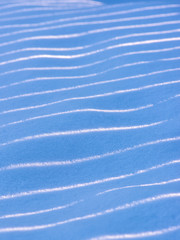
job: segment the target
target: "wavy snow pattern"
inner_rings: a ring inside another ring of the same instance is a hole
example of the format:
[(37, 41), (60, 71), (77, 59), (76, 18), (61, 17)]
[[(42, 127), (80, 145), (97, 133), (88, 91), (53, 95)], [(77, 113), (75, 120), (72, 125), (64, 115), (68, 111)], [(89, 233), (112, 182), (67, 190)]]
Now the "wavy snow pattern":
[(34, 239), (53, 240), (66, 239), (153, 239), (180, 240), (179, 204), (180, 168), (179, 151), (180, 147), (179, 124), (180, 116), (179, 111), (180, 55), (180, 5), (178, 1), (126, 1), (68, 0), (47, 0), (41, 1), (7, 0), (0, 3), (0, 129), (0, 239), (27, 240)]

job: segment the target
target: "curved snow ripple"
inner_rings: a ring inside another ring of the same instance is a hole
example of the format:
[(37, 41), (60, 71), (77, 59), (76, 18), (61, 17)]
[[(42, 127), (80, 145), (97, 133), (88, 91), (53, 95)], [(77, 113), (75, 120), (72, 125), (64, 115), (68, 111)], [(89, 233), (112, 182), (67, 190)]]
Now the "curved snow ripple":
[(62, 136), (75, 135), (93, 133), (107, 132), (116, 131), (122, 131), (139, 129), (146, 128), (159, 125), (167, 121), (168, 120), (163, 120), (165, 121), (156, 122), (148, 124), (131, 126), (117, 127), (102, 128), (86, 129), (82, 129), (66, 131), (56, 132), (48, 133), (44, 133), (31, 136), (29, 136), (13, 140), (8, 142), (2, 143), (0, 143), (0, 145), (1, 147), (16, 143), (24, 142), (26, 141), (38, 139), (45, 138)]
[[(158, 195), (148, 198), (143, 199), (129, 203), (123, 204), (125, 205), (118, 206), (114, 208), (103, 210), (105, 211), (98, 212), (83, 216), (69, 219), (59, 222), (44, 225), (28, 226), (20, 227), (4, 228), (0, 228), (0, 232), (2, 233), (5, 232), (9, 232), (28, 231), (32, 231), (49, 228), (56, 227), (59, 225), (62, 225), (67, 224), (73, 222), (80, 221), (88, 219), (95, 218), (108, 214), (118, 211), (124, 210), (127, 209), (132, 208), (157, 201), (163, 200), (165, 199), (178, 198), (180, 197), (180, 193), (168, 193), (170, 194), (166, 194)], [(180, 227), (176, 228), (179, 229), (179, 228)], [(174, 230), (176, 229), (175, 227)]]
[(154, 231), (141, 232), (139, 233), (130, 234), (126, 233), (128, 234), (114, 235), (108, 235), (92, 238), (90, 239), (93, 240), (105, 240), (114, 239), (112, 240), (119, 239), (129, 239), (144, 238), (149, 237), (162, 235), (179, 230), (180, 229), (180, 225), (176, 225), (178, 226), (174, 226), (158, 230)]
[[(103, 153), (105, 154), (96, 155), (88, 157), (76, 159), (64, 161), (58, 161), (52, 162), (54, 161), (46, 162), (41, 162), (16, 164), (17, 165), (13, 164), (12, 165), (0, 168), (0, 171), (17, 169), (26, 168), (40, 167), (44, 167), (59, 166), (76, 164), (86, 162), (88, 161), (101, 159), (107, 157), (108, 157), (126, 152), (131, 151), (148, 146), (164, 143), (169, 142), (178, 141), (180, 140), (180, 136), (178, 136), (178, 137), (162, 139), (157, 140), (140, 144), (134, 146), (121, 149), (111, 152)], [(173, 162), (174, 164), (174, 161)]]
[(13, 240), (34, 238), (43, 240), (56, 239), (143, 239), (150, 237), (155, 240), (160, 237), (172, 236), (172, 239), (180, 239), (179, 210), (180, 185), (179, 170), (180, 165), (179, 150), (179, 113), (180, 29), (180, 4), (174, 0), (167, 2), (161, 1), (132, 1), (127, 3), (121, 2), (111, 5), (111, 1), (81, 0), (46, 0), (42, 1), (2, 0), (0, 4), (0, 77), (0, 180), (1, 184), (0, 195), (1, 210), (0, 219), (0, 235)]

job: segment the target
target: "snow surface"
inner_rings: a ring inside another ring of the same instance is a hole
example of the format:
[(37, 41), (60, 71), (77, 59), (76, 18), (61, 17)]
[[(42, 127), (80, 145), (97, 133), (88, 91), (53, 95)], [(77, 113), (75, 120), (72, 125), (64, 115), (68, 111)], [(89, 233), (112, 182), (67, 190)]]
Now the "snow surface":
[(0, 158), (0, 239), (16, 240), (107, 239), (151, 239), (180, 240), (180, 156), (179, 106), (180, 88), (180, 1), (116, 1), (70, 0), (66, 1), (54, 0), (35, 1), (1, 0), (0, 5)]

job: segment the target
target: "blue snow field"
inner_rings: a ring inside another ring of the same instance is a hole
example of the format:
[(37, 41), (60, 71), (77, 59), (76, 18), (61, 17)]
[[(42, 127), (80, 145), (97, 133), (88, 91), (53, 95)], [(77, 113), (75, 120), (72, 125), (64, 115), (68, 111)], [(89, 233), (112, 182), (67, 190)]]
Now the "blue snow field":
[(21, 0), (0, 0), (0, 7), (0, 211), (0, 240), (77, 240), (92, 239), (96, 240), (117, 239), (180, 240), (180, 232), (180, 98), (180, 2), (172, 0), (144, 1), (131, 1), (60, 0), (29, 1)]

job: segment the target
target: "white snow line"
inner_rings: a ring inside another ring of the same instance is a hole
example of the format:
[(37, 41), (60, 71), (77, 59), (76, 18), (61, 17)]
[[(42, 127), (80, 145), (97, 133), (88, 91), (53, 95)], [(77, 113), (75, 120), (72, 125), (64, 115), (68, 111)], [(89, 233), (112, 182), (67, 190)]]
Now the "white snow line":
[[(28, 41), (41, 40), (47, 40), (52, 39), (50, 40), (57, 39), (70, 39), (82, 37), (86, 36), (91, 35), (108, 32), (111, 31), (115, 31), (127, 29), (145, 28), (170, 25), (175, 25), (180, 23), (180, 20), (175, 20), (177, 21), (168, 21), (155, 23), (143, 24), (131, 25), (123, 26), (119, 26), (103, 28), (91, 30), (85, 32), (68, 34), (60, 35), (49, 35), (35, 36), (31, 37), (21, 38), (11, 41), (6, 41), (1, 43), (0, 46), (1, 47), (24, 42)], [(130, 46), (132, 46), (132, 42), (131, 44)], [(130, 45), (126, 45), (128, 46)]]
[(69, 204), (64, 205), (60, 206), (47, 209), (40, 210), (31, 212), (19, 213), (9, 214), (0, 216), (0, 219), (5, 219), (14, 218), (27, 216), (36, 215), (40, 214), (47, 213), (60, 210), (63, 209), (73, 206), (83, 201), (84, 200), (79, 200), (81, 201), (76, 201)]
[(118, 127), (100, 128), (86, 129), (82, 129), (66, 131), (53, 132), (49, 133), (45, 133), (29, 136), (17, 139), (12, 140), (7, 142), (1, 143), (0, 144), (1, 147), (16, 143), (18, 143), (32, 140), (45, 138), (62, 136), (75, 135), (90, 133), (111, 132), (109, 131), (122, 131), (138, 129), (146, 128), (159, 125), (167, 121), (166, 119), (165, 121), (161, 121), (148, 124), (131, 126)]
[[(171, 142), (178, 141), (180, 140), (180, 136), (176, 137), (161, 139), (148, 142), (136, 145), (122, 149), (117, 150), (112, 152), (108, 152), (103, 154), (86, 157), (77, 159), (62, 161), (39, 162), (31, 163), (26, 163), (12, 164), (8, 166), (1, 167), (0, 170), (0, 171), (4, 171), (18, 169), (24, 168), (45, 167), (60, 166), (77, 164), (82, 163), (93, 160), (96, 160), (112, 156), (131, 151), (149, 146), (158, 144)], [(147, 169), (136, 171), (138, 172), (133, 173), (134, 176), (135, 175), (142, 173), (159, 168), (160, 167), (166, 166), (172, 164), (180, 163), (180, 160), (174, 160), (167, 163), (161, 164)], [(131, 176), (132, 174), (128, 174), (127, 176)]]
[[(171, 199), (175, 198), (180, 197), (180, 193), (170, 193), (166, 194), (156, 195), (155, 196), (139, 200), (124, 204), (125, 205), (121, 205), (114, 208), (106, 209), (106, 210), (90, 214), (79, 217), (77, 217), (69, 219), (62, 221), (49, 224), (39, 225), (30, 226), (16, 227), (0, 228), (0, 233), (7, 232), (16, 232), (27, 231), (31, 231), (49, 228), (54, 227), (61, 225), (79, 221), (84, 220), (90, 219), (105, 215), (119, 211), (124, 210), (131, 208), (140, 206), (145, 204), (149, 204), (154, 202), (167, 199)], [(177, 227), (172, 227), (168, 230), (166, 230), (166, 232), (171, 230), (172, 231), (179, 229), (180, 229), (180, 226), (175, 226)], [(165, 233), (165, 230), (163, 233), (162, 231), (155, 234), (156, 235)]]
[[(107, 83), (111, 83), (111, 81), (108, 81), (102, 81), (89, 84), (79, 85), (71, 87), (56, 89), (43, 91), (35, 92), (28, 93), (11, 96), (3, 98), (0, 98), (0, 102), (12, 100), (22, 98), (28, 97), (37, 96), (48, 94), (51, 94), (65, 91), (69, 91), (79, 89), (83, 87), (93, 86)], [(102, 72), (97, 73), (93, 73), (97, 75), (98, 75), (106, 73), (112, 71), (122, 68), (136, 66), (136, 65), (140, 65), (152, 63), (164, 61), (173, 61), (180, 60), (180, 57), (175, 57), (177, 58), (172, 58), (160, 59), (153, 61), (148, 61), (136, 62), (122, 65), (114, 67), (115, 68), (110, 68)], [(160, 71), (160, 73), (169, 72), (173, 70), (171, 69), (167, 69), (163, 71)], [(131, 77), (129, 77), (118, 79), (118, 81), (123, 80), (132, 79)], [(142, 77), (142, 75), (144, 75), (149, 76), (149, 74), (143, 74), (139, 76)], [(156, 71), (154, 74), (158, 74), (159, 74), (159, 70), (158, 73)], [(63, 78), (67, 78), (65, 75)], [(154, 75), (153, 74), (152, 72), (150, 75)], [(4, 87), (0, 87), (0, 88), (0, 89)], [(113, 82), (115, 82), (116, 81), (112, 81)], [(179, 69), (180, 71), (180, 68)], [(20, 82), (19, 83), (20, 85)]]
[[(51, 51), (55, 52), (62, 51), (71, 51), (82, 50), (102, 44), (107, 43), (112, 41), (116, 41), (120, 39), (134, 37), (144, 36), (159, 35), (164, 34), (179, 33), (180, 31), (180, 29), (174, 29), (172, 30), (160, 31), (150, 32), (146, 32), (134, 34), (130, 34), (122, 36), (118, 36), (111, 38), (102, 41), (96, 42), (92, 44), (82, 46), (65, 48), (53, 48), (39, 47), (27, 48), (19, 49), (2, 53), (1, 52), (0, 56), (4, 56), (19, 53), (29, 51)], [(151, 50), (154, 51), (159, 51), (164, 49), (157, 49), (155, 50)], [(173, 47), (175, 48), (168, 48), (171, 49), (175, 49), (178, 47)], [(164, 50), (166, 49), (165, 47)]]
[[(81, 14), (86, 12), (90, 13), (88, 12), (100, 11), (105, 9), (106, 10), (111, 8), (124, 7), (134, 5), (134, 3), (125, 3), (127, 4), (109, 5), (103, 5), (96, 7), (94, 7), (86, 9), (80, 9), (76, 10), (76, 9), (71, 10), (67, 10), (65, 11), (61, 9), (56, 8), (58, 12), (54, 12), (54, 8), (50, 7), (49, 6), (49, 10), (53, 10), (53, 13), (40, 14), (36, 15), (35, 14), (26, 16), (12, 17), (5, 18), (1, 18), (0, 21), (9, 21), (24, 20), (29, 19), (38, 18), (39, 21), (39, 18), (59, 16), (59, 14), (64, 15), (74, 14), (81, 13)], [(4, 13), (4, 15), (8, 15), (21, 12), (21, 13), (23, 12), (27, 13), (25, 12), (33, 11), (34, 8), (27, 8), (19, 10), (11, 11)], [(47, 8), (48, 7), (44, 7), (42, 10), (45, 8)], [(85, 15), (88, 16), (90, 15)], [(72, 16), (71, 19), (72, 21)], [(55, 7), (57, 7), (56, 5)], [(66, 19), (68, 19), (67, 17)]]
[[(180, 37), (172, 37), (174, 38), (169, 38), (157, 39), (141, 41), (124, 43), (113, 45), (100, 49), (91, 51), (89, 52), (77, 54), (69, 55), (51, 55), (49, 54), (37, 55), (26, 57), (21, 58), (7, 61), (8, 62), (1, 62), (1, 65), (8, 64), (6, 63), (11, 63), (19, 61), (23, 61), (33, 59), (43, 58), (47, 58), (66, 59), (71, 59), (85, 57), (101, 53), (105, 51), (111, 50), (113, 49), (125, 47), (129, 47), (143, 45), (153, 44), (157, 43), (179, 41), (180, 39)], [(128, 35), (122, 36), (122, 38), (131, 37), (136, 35), (138, 34), (132, 34)], [(8, 73), (15, 72), (15, 70), (11, 71), (10, 71), (3, 73), (0, 74), (0, 75), (4, 75)], [(142, 36), (142, 33), (141, 34)]]
[[(63, 102), (80, 100), (91, 99), (97, 98), (106, 97), (112, 96), (117, 94), (121, 94), (134, 92), (141, 91), (152, 88), (169, 85), (176, 84), (180, 83), (180, 80), (176, 80), (176, 81), (165, 82), (149, 85), (144, 86), (136, 88), (121, 90), (100, 94), (88, 96), (78, 97), (69, 98), (56, 101), (43, 104), (31, 106), (20, 108), (13, 109), (2, 111), (4, 112), (0, 112), (0, 115), (5, 114), (11, 113), (14, 112), (23, 111), (41, 108), (49, 106), (56, 104), (62, 103)], [(113, 81), (112, 79), (111, 81)]]
[(89, 112), (108, 113), (126, 113), (138, 111), (152, 107), (153, 107), (153, 104), (148, 104), (148, 105), (135, 108), (125, 109), (117, 109), (113, 110), (107, 109), (95, 109), (90, 108), (70, 110), (68, 111), (60, 112), (49, 114), (42, 115), (17, 121), (8, 123), (6, 124), (0, 125), (0, 128), (6, 127), (11, 125), (15, 125), (20, 123), (24, 123), (30, 121), (46, 118), (58, 116), (63, 115), (77, 113), (81, 113), (85, 112), (85, 113)]
[(177, 179), (172, 179), (165, 181), (157, 182), (146, 184), (131, 185), (127, 186), (120, 187), (116, 188), (112, 188), (96, 194), (97, 196), (101, 195), (115, 191), (121, 190), (123, 189), (138, 188), (144, 187), (159, 186), (173, 183), (180, 182), (180, 178), (175, 178)]
[[(73, 23), (76, 18), (73, 18), (73, 22), (71, 23), (67, 23), (67, 26), (80, 26), (76, 24), (89, 25), (104, 24), (109, 23), (129, 21), (141, 20), (154, 18), (169, 17), (176, 16), (180, 14), (177, 12), (172, 12), (174, 13), (156, 14), (143, 16), (135, 17), (121, 18), (106, 20), (93, 21), (85, 22), (86, 21), (81, 22), (77, 22)], [(26, 28), (42, 26), (50, 25), (56, 23), (65, 22), (70, 20), (64, 19), (60, 18), (62, 19), (53, 20), (39, 23), (25, 24), (14, 24), (4, 25), (0, 26), (0, 29), (15, 28)], [(23, 29), (29, 31), (34, 30), (32, 29)], [(61, 25), (54, 26), (49, 26), (52, 27), (57, 27)], [(66, 25), (62, 25), (62, 26), (66, 27)], [(35, 31), (38, 29), (34, 29)], [(79, 18), (78, 16), (77, 18)], [(22, 31), (21, 29), (20, 31)]]
[[(163, 14), (159, 14), (146, 16), (136, 17), (124, 18), (107, 20), (95, 21), (84, 22), (86, 21), (81, 22), (77, 22), (62, 24), (53, 26), (36, 28), (32, 28), (21, 30), (0, 34), (0, 38), (5, 37), (13, 36), (18, 34), (31, 33), (42, 31), (48, 31), (54, 29), (58, 29), (72, 27), (84, 26), (93, 25), (98, 25), (110, 23), (114, 23), (132, 21), (141, 20), (152, 19), (161, 18), (165, 18), (179, 15), (179, 13), (178, 13), (174, 12), (176, 13)], [(11, 25), (9, 25), (9, 28), (11, 28)], [(62, 22), (64, 21), (60, 21), (58, 22)], [(6, 26), (2, 26), (2, 28), (4, 27)]]
[[(136, 8), (125, 10), (120, 11), (116, 12), (115, 11), (108, 13), (102, 13), (91, 15), (80, 16), (77, 20), (79, 20), (91, 18), (106, 17), (110, 16), (114, 16), (124, 14), (134, 13), (138, 12), (149, 11), (153, 10), (153, 11), (161, 9), (177, 8), (180, 7), (180, 4), (171, 4), (167, 5), (164, 5), (152, 6)], [(135, 3), (128, 3), (126, 4), (122, 4), (114, 5), (113, 7), (117, 7), (115, 8), (131, 5), (135, 5)], [(12, 12), (9, 12), (1, 13), (5, 15), (11, 14), (18, 13), (14, 11), (10, 11)], [(105, 6), (101, 5), (100, 7), (101, 9), (108, 8), (107, 6)], [(82, 10), (81, 12), (93, 11), (90, 9), (86, 10)], [(15, 20), (20, 18), (9, 18), (9, 20)], [(72, 16), (71, 18), (68, 18), (68, 22), (69, 21), (73, 20)], [(68, 11), (66, 14), (72, 13), (72, 11)], [(22, 10), (22, 12), (27, 10), (22, 9), (20, 9)], [(37, 15), (40, 17), (41, 17), (42, 14)], [(75, 11), (75, 13), (79, 12), (80, 11)], [(112, 8), (112, 6), (110, 6), (109, 7), (110, 8)], [(52, 13), (51, 16), (54, 16)], [(26, 17), (22, 18), (25, 19), (26, 19)], [(94, 9), (97, 10), (99, 9)], [(34, 16), (33, 14), (32, 17)], [(57, 7), (56, 5), (55, 7)], [(29, 17), (28, 15), (27, 17)], [(44, 18), (44, 15), (43, 16)]]
[(153, 231), (149, 231), (137, 233), (131, 233), (130, 235), (130, 233), (114, 235), (106, 235), (98, 237), (92, 238), (90, 239), (93, 240), (109, 240), (114, 239), (112, 240), (119, 239), (132, 239), (149, 237), (162, 235), (179, 230), (180, 229), (180, 225), (175, 225), (177, 226), (173, 226), (166, 228), (164, 228), (159, 230)]

